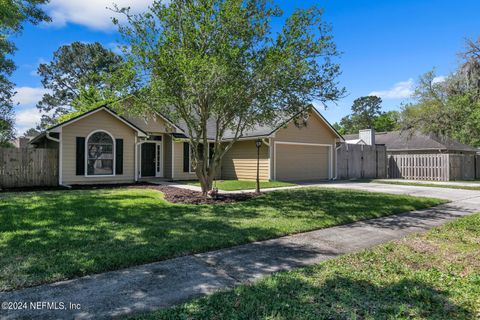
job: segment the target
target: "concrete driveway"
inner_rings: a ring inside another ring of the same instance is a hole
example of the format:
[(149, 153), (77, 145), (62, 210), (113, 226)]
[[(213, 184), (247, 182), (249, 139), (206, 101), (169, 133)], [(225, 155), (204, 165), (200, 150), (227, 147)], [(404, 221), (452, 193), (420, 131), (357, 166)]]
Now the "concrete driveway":
[(378, 244), (403, 237), (408, 234), (426, 230), (451, 220), (480, 210), (480, 192), (465, 190), (378, 184), (372, 183), (351, 183), (336, 182), (330, 183), (312, 184), (321, 187), (338, 188), (412, 195), (447, 199), (453, 202), (438, 207), (344, 225), (231, 248), (164, 261), (57, 283), (44, 285), (11, 292), (0, 293), (0, 301), (17, 301), (34, 302), (39, 301), (71, 303), (81, 307), (76, 310), (34, 310), (10, 311), (0, 310), (0, 319), (30, 318), (35, 319), (102, 319), (120, 317), (136, 313), (150, 311), (169, 306), (222, 289), (227, 289), (242, 283), (246, 283), (275, 272), (318, 263), (344, 254), (371, 247)]

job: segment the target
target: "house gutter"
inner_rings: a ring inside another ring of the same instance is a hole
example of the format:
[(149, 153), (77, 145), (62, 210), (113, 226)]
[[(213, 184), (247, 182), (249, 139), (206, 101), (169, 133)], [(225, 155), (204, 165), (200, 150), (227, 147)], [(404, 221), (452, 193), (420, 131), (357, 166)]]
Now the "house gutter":
[(50, 137), (50, 133), (48, 130), (46, 133), (46, 138), (53, 141), (60, 143), (60, 139), (55, 138), (51, 136)]

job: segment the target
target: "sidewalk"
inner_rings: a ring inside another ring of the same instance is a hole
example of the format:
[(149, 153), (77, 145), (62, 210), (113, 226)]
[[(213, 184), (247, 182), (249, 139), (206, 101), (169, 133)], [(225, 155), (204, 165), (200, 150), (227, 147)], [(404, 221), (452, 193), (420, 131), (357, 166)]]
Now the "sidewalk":
[(0, 293), (0, 301), (17, 301), (32, 302), (39, 301), (73, 303), (81, 305), (81, 310), (41, 310), (1, 311), (0, 319), (28, 318), (33, 319), (64, 319), (68, 318), (85, 319), (106, 319), (150, 311), (180, 303), (219, 290), (231, 288), (241, 283), (246, 283), (275, 272), (318, 263), (345, 254), (374, 246), (392, 240), (401, 238), (408, 234), (426, 230), (456, 218), (480, 211), (480, 192), (465, 190), (404, 186), (368, 183), (328, 183), (321, 186), (403, 194), (450, 199), (450, 203), (432, 208), (313, 231), (206, 253), (193, 255), (91, 276), (9, 292)]
[(443, 186), (456, 186), (479, 187), (480, 189), (480, 181), (433, 181), (417, 180), (395, 179), (378, 179), (375, 181), (384, 182), (388, 182), (393, 183), (391, 182), (405, 183), (426, 184), (436, 185)]

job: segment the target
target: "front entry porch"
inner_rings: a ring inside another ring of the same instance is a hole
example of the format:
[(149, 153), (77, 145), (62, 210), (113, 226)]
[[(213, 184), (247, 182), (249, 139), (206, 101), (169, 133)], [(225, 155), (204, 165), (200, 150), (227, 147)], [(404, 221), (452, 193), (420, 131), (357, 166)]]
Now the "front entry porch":
[(139, 144), (139, 152), (140, 156), (138, 160), (139, 160), (139, 179), (146, 178), (160, 177), (164, 177), (163, 154), (163, 145), (162, 140), (157, 140), (153, 141), (145, 141)]

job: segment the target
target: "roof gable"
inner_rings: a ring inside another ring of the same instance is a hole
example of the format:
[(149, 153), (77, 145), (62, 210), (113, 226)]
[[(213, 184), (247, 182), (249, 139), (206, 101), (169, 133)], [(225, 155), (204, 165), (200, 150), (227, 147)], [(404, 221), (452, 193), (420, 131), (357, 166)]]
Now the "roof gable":
[(118, 120), (131, 128), (135, 131), (141, 136), (145, 137), (149, 135), (144, 131), (126, 119), (119, 115), (109, 108), (105, 106), (101, 106), (91, 110), (78, 116), (63, 122), (52, 127), (46, 130), (46, 132), (60, 132), (63, 127), (67, 126), (76, 122), (82, 119), (95, 115), (97, 112), (104, 111), (114, 117)]
[[(344, 139), (338, 132), (321, 114), (313, 105), (308, 106), (308, 107), (294, 115), (281, 121), (279, 125), (273, 126), (263, 126), (259, 125), (247, 132), (243, 134), (241, 138), (245, 138), (266, 137), (274, 135), (277, 131), (287, 126), (306, 110), (308, 110), (317, 117), (318, 117), (321, 122), (325, 124), (330, 131), (338, 138), (343, 141)], [(231, 137), (226, 137), (227, 140), (233, 138), (233, 136), (229, 136)]]

